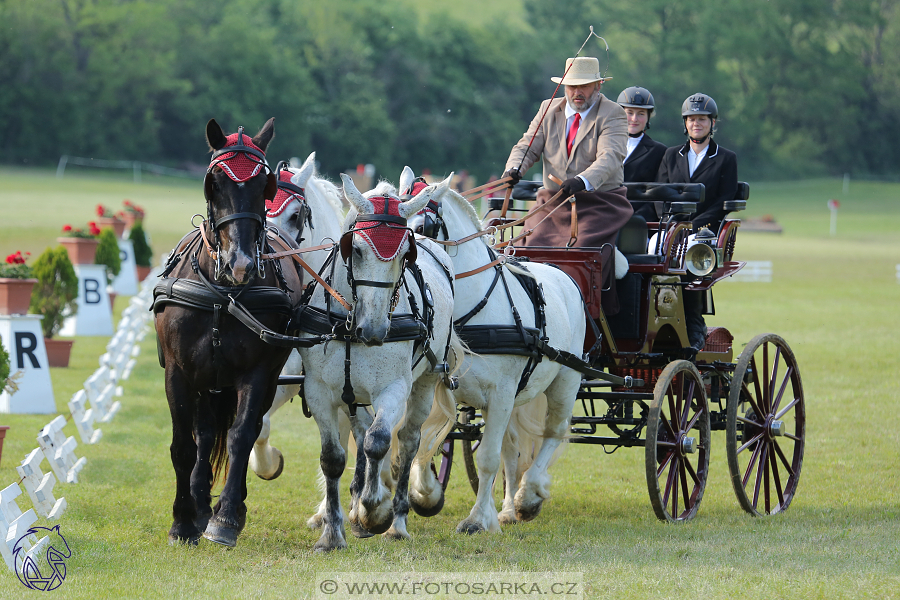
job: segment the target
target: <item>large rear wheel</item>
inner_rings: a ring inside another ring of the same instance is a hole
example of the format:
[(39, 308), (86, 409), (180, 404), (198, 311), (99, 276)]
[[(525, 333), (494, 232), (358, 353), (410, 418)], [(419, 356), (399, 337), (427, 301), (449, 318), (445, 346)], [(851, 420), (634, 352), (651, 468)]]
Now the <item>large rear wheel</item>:
[(687, 521), (695, 516), (704, 492), (708, 476), (710, 443), (710, 424), (709, 411), (702, 380), (697, 368), (689, 361), (678, 360), (669, 364), (661, 373), (654, 389), (654, 397), (648, 416), (645, 447), (646, 471), (649, 493), (654, 512), (660, 520), (671, 522)]
[(805, 407), (801, 379), (794, 354), (783, 338), (774, 334), (762, 334), (752, 339), (742, 351), (733, 375), (727, 404), (726, 449), (732, 483), (738, 500), (742, 508), (755, 516), (776, 514), (787, 509), (796, 492), (803, 460), (805, 440)]

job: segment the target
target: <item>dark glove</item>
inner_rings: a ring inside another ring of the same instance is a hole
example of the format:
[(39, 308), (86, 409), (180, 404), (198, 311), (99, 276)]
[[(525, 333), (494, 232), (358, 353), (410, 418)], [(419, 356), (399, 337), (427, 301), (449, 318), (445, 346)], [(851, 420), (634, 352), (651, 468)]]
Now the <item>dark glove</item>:
[(504, 177), (508, 176), (512, 178), (511, 184), (509, 185), (514, 185), (519, 182), (523, 178), (518, 168), (512, 168), (504, 173)]
[(568, 198), (578, 192), (584, 191), (586, 188), (584, 181), (579, 177), (574, 177), (564, 181), (561, 188), (564, 198)]

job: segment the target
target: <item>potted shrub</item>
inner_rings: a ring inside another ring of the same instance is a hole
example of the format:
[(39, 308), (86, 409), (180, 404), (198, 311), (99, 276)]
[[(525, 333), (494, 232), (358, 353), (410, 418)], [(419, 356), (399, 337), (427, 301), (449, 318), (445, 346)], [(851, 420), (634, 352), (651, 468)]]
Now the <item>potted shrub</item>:
[(41, 323), (50, 366), (68, 366), (68, 359), (72, 344), (71, 340), (52, 340), (59, 331), (66, 317), (74, 314), (77, 309), (77, 301), (79, 281), (65, 247), (59, 246), (44, 251), (34, 262), (33, 272), (37, 282), (33, 291), (31, 301), (31, 312), (44, 316)]
[(135, 224), (142, 223), (145, 213), (143, 208), (126, 199), (123, 203), (123, 210), (118, 213), (119, 218), (125, 222), (128, 229), (134, 228)]
[(0, 264), (0, 314), (8, 315), (17, 314), (27, 314), (33, 287), (37, 282), (33, 277), (32, 269), (26, 264), (26, 260), (30, 253), (23, 255), (20, 250), (7, 256), (4, 264)]
[(132, 242), (138, 278), (139, 281), (142, 281), (148, 276), (151, 269), (152, 254), (152, 250), (148, 242), (141, 222), (139, 221), (130, 229), (129, 238)]
[(124, 220), (119, 219), (113, 211), (101, 204), (96, 205), (97, 224), (101, 229), (107, 227), (112, 228), (117, 239), (122, 237), (126, 224)]
[(96, 250), (99, 242), (97, 238), (101, 232), (95, 221), (90, 221), (86, 229), (78, 228), (74, 228), (70, 225), (66, 225), (62, 228), (63, 236), (56, 240), (64, 247), (68, 254), (72, 264), (94, 264)]
[[(111, 285), (121, 270), (121, 264), (120, 251), (115, 233), (110, 227), (103, 228), (99, 236), (99, 242), (95, 256), (95, 264), (106, 266), (107, 285)], [(111, 306), (115, 298), (115, 293), (109, 293)]]

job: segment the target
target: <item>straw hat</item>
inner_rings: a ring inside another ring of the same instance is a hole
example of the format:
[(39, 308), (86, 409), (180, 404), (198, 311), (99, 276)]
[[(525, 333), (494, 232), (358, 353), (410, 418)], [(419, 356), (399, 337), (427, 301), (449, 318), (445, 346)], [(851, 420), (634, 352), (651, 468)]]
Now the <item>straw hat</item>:
[(568, 58), (566, 62), (566, 68), (565, 79), (558, 77), (552, 77), (551, 80), (555, 83), (561, 83), (564, 85), (583, 85), (598, 82), (605, 82), (613, 77), (604, 77), (600, 74), (599, 61), (596, 57), (577, 57), (575, 58)]

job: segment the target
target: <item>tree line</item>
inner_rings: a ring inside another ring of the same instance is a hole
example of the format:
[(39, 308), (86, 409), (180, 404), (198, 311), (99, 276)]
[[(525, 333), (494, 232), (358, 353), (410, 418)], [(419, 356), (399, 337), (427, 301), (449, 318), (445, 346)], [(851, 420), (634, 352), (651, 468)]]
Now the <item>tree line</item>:
[(699, 91), (714, 96), (720, 109), (717, 140), (738, 153), (742, 178), (852, 173), (856, 176), (894, 178), (900, 151), (894, 142), (900, 132), (900, 41), (897, 0), (644, 0), (638, 4), (611, 0), (510, 0), (510, 11), (521, 11), (522, 19), (472, 24), (438, 13), (421, 16), (402, 4), (367, 0), (342, 0), (326, 3), (303, 0), (0, 0), (0, 130), (6, 143), (1, 163), (51, 166), (63, 154), (109, 159), (141, 160), (175, 166), (206, 164), (205, 121), (214, 116), (228, 132), (243, 124), (252, 135), (269, 117), (276, 116), (276, 137), (268, 153), (272, 161), (316, 151), (322, 170), (331, 177), (360, 163), (373, 163), (381, 174), (391, 178), (405, 165), (439, 174), (465, 169), (482, 179), (501, 170), (510, 147), (519, 139), (540, 102), (556, 87), (549, 81), (584, 41), (590, 25), (609, 42), (609, 54), (597, 39), (589, 41), (582, 54), (596, 56), (614, 79), (603, 86), (611, 100), (631, 84), (650, 88), (657, 102), (650, 135), (671, 146), (683, 140), (680, 106), (685, 97)]

